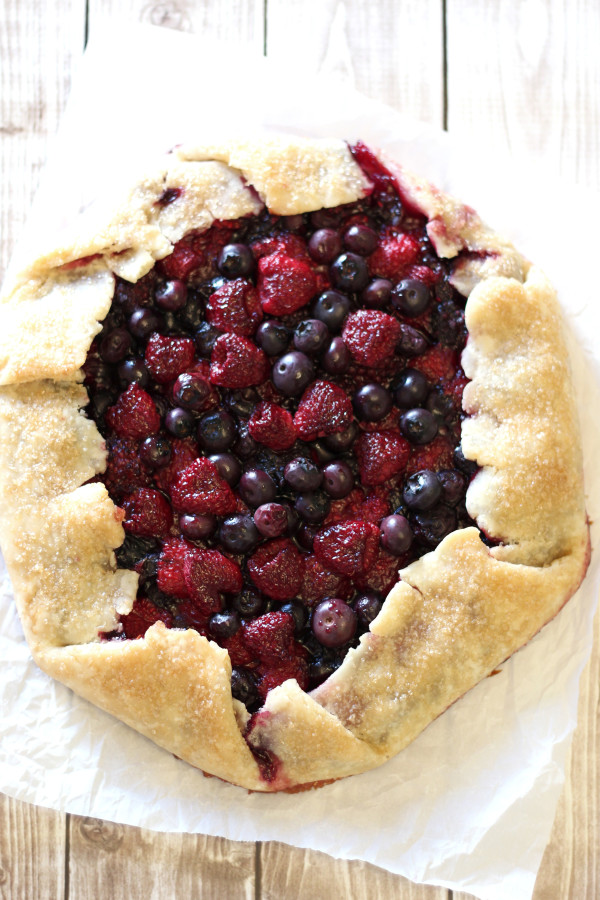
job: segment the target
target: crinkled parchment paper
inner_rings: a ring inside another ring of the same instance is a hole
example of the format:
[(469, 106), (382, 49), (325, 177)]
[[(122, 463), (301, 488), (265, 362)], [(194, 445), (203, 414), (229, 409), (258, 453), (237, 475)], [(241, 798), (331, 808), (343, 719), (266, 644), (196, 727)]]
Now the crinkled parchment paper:
[[(433, 723), (414, 743), (383, 768), (296, 796), (251, 794), (196, 771), (46, 677), (32, 664), (13, 606), (9, 581), (5, 576), (0, 597), (0, 650), (3, 666), (0, 684), (0, 790), (24, 801), (162, 831), (199, 832), (243, 840), (277, 840), (324, 851), (335, 857), (363, 859), (411, 879), (471, 892), (486, 900), (530, 898), (563, 781), (565, 759), (575, 724), (579, 676), (590, 652), (599, 574), (597, 553), (584, 586), (553, 622), (528, 645)], [(289, 72), (230, 48), (204, 44), (200, 39), (162, 30), (140, 29), (97, 42), (88, 49), (37, 197), (25, 244), (46, 239), (97, 195), (101, 196), (154, 155), (181, 141), (266, 128), (317, 136), (362, 137), (466, 200), (548, 272), (558, 289), (572, 335), (574, 373), (583, 427), (589, 515), (593, 523), (600, 520), (600, 436), (598, 425), (600, 354), (591, 342), (600, 325), (590, 274), (570, 260), (594, 259), (593, 230), (582, 223), (598, 204), (539, 176), (407, 118), (330, 78), (294, 82)], [(218, 59), (219, 65), (219, 87), (207, 94)], [(593, 524), (593, 544), (597, 546), (599, 526)]]

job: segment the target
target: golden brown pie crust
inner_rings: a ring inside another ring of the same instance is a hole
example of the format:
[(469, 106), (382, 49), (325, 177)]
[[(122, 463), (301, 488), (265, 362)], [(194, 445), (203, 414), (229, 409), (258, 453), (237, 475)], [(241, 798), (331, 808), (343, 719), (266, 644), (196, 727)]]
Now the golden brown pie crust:
[[(308, 695), (292, 679), (271, 691), (248, 738), (243, 737), (248, 713), (231, 695), (229, 653), (192, 630), (169, 630), (158, 622), (140, 640), (100, 643), (98, 632), (111, 630), (134, 602), (138, 575), (116, 568), (114, 550), (123, 542), (122, 516), (100, 483), (85, 484), (105, 467), (104, 443), (95, 425), (80, 411), (88, 400), (80, 372), (90, 345), (110, 307), (115, 274), (135, 282), (187, 232), (208, 228), (212, 222), (258, 212), (264, 202), (275, 213), (289, 215), (354, 201), (366, 193), (370, 184), (343, 142), (284, 137), (177, 148), (118, 203), (88, 212), (52, 249), (31, 254), (33, 262), (4, 288), (0, 313), (0, 539), (14, 587), (18, 609), (33, 656), (43, 670), (181, 758), (211, 774), (253, 790), (272, 791), (355, 774), (377, 766), (406, 746), (439, 714), (533, 636), (567, 601), (583, 579), (590, 554), (584, 503), (580, 438), (559, 308), (552, 288), (541, 272), (481, 222), (476, 212), (379, 154), (395, 176), (405, 197), (429, 217), (428, 232), (440, 256), (457, 259), (452, 282), (467, 297), (466, 318), (469, 336), (462, 363), (470, 382), (464, 391), (463, 453), (481, 467), (468, 489), (466, 506), (483, 531), (502, 542), (489, 549), (473, 527), (452, 533), (435, 549), (404, 570), (369, 632), (327, 681)], [(279, 760), (268, 781), (256, 759)], [(158, 202), (166, 189), (185, 188), (168, 206)]]

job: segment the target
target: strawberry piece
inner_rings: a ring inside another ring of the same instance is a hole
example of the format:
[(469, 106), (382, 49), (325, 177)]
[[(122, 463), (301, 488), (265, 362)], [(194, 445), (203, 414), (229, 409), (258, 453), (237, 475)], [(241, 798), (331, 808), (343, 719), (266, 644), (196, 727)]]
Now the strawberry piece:
[(288, 233), (284, 233), (265, 237), (250, 244), (252, 252), (256, 260), (279, 253), (282, 253), (292, 258), (309, 260), (309, 257), (306, 245), (303, 239), (296, 235)]
[(106, 415), (106, 423), (121, 437), (135, 439), (141, 439), (158, 432), (160, 428), (160, 418), (154, 402), (150, 395), (136, 384), (131, 384), (119, 397), (116, 404), (108, 408)]
[(250, 434), (256, 441), (265, 445), (275, 451), (282, 451), (290, 448), (296, 442), (296, 433), (291, 413), (275, 403), (262, 401), (255, 408), (248, 422), (248, 430)]
[(172, 596), (190, 600), (184, 575), (183, 566), (185, 560), (194, 547), (182, 538), (164, 540), (157, 567), (157, 584), (160, 590)]
[(201, 457), (194, 461), (176, 476), (171, 488), (171, 497), (174, 507), (181, 512), (193, 514), (201, 514), (212, 513), (216, 515), (226, 515), (235, 511), (236, 507), (236, 499), (228, 483), (221, 477), (215, 464), (207, 458)]
[(276, 665), (294, 654), (295, 642), (293, 637), (294, 633), (294, 620), (290, 613), (279, 611), (274, 611), (262, 615), (243, 626), (243, 635), (245, 644), (263, 664)]
[(362, 433), (357, 440), (355, 447), (356, 454), (359, 465), (360, 479), (364, 485), (375, 485), (382, 484), (393, 476), (405, 470), (411, 450), (409, 442), (397, 433), (392, 431)]
[(263, 317), (262, 308), (255, 289), (250, 282), (240, 278), (235, 280), (227, 282), (209, 297), (206, 306), (206, 320), (220, 331), (246, 336), (251, 336)]
[(213, 383), (228, 388), (243, 388), (259, 384), (268, 377), (270, 368), (268, 360), (264, 352), (248, 339), (239, 335), (229, 333), (220, 336), (215, 343), (211, 357), (210, 372), (210, 377)]
[(220, 640), (220, 645), (228, 651), (233, 666), (247, 666), (255, 661), (255, 657), (253, 653), (246, 645), (244, 639), (244, 631), (241, 627), (235, 634), (228, 638)]
[(132, 640), (143, 637), (149, 627), (158, 621), (162, 621), (169, 629), (172, 624), (172, 615), (166, 610), (160, 609), (154, 605), (151, 601), (146, 598), (140, 597), (135, 600), (131, 612), (127, 615), (121, 617), (121, 622), (127, 639)]
[(465, 387), (469, 380), (461, 369), (459, 369), (453, 378), (443, 387), (443, 391), (446, 396), (451, 396), (455, 410), (458, 412), (462, 409), (462, 399)]
[(407, 278), (420, 281), (429, 287), (433, 287), (441, 276), (428, 267), (421, 265), (413, 265), (408, 270), (406, 274)]
[(423, 469), (430, 469), (434, 471), (438, 471), (447, 468), (452, 468), (454, 464), (453, 459), (454, 443), (444, 436), (438, 435), (435, 439), (428, 444), (421, 447), (414, 447), (411, 453), (407, 464), (406, 471), (407, 476)]
[(324, 528), (315, 538), (313, 548), (315, 556), (326, 567), (337, 574), (355, 576), (368, 570), (376, 557), (379, 544), (379, 529), (371, 523), (361, 521), (351, 520)]
[(376, 559), (366, 573), (358, 577), (357, 585), (361, 591), (377, 591), (385, 598), (389, 592), (398, 581), (398, 572), (411, 558), (410, 551), (401, 557), (392, 556), (380, 548)]
[(400, 234), (383, 239), (377, 248), (368, 259), (369, 268), (371, 275), (395, 280), (403, 277), (409, 267), (416, 263), (420, 255), (420, 244), (416, 238), (408, 234)]
[(400, 324), (392, 315), (376, 310), (361, 310), (352, 313), (347, 317), (342, 336), (355, 361), (362, 365), (374, 368), (382, 365), (394, 354), (401, 332)]
[(348, 578), (337, 574), (327, 569), (323, 565), (312, 553), (305, 558), (303, 581), (299, 595), (303, 603), (310, 607), (327, 597), (336, 597), (347, 600), (352, 596), (353, 588)]
[(310, 441), (345, 430), (351, 424), (353, 416), (352, 402), (344, 390), (339, 386), (326, 381), (316, 381), (306, 389), (301, 399), (293, 421), (299, 437), (305, 441)]
[(202, 259), (201, 257), (188, 242), (181, 241), (174, 245), (172, 253), (167, 257), (160, 261), (159, 266), (160, 270), (168, 280), (186, 280), (191, 272), (200, 266)]
[(303, 573), (303, 560), (294, 543), (289, 538), (278, 538), (267, 542), (259, 547), (248, 561), (248, 571), (253, 582), (260, 592), (275, 600), (289, 600), (296, 596), (301, 586)]
[(158, 491), (148, 488), (138, 488), (135, 492), (124, 498), (121, 505), (125, 512), (125, 517), (123, 521), (123, 526), (128, 533), (140, 537), (162, 537), (167, 536), (173, 523), (173, 515), (171, 507), (164, 495)]
[(264, 703), (269, 691), (290, 679), (295, 679), (302, 690), (306, 690), (308, 686), (308, 667), (306, 661), (301, 657), (297, 656), (293, 656), (275, 667), (268, 670), (260, 679), (258, 683), (258, 692)]
[(171, 459), (167, 466), (154, 472), (154, 480), (157, 486), (162, 490), (169, 493), (177, 475), (190, 465), (199, 455), (199, 450), (197, 444), (190, 438), (183, 439), (171, 438)]
[(103, 480), (111, 496), (118, 500), (124, 495), (131, 493), (134, 488), (150, 486), (150, 477), (142, 466), (139, 456), (138, 441), (111, 437), (106, 440), (107, 454), (107, 467), (103, 476)]
[(364, 500), (364, 493), (360, 487), (356, 487), (344, 498), (339, 500), (335, 500), (331, 503), (330, 510), (325, 520), (326, 525), (336, 524), (347, 519), (359, 519), (358, 512)]
[(195, 550), (186, 555), (183, 561), (183, 571), (185, 583), (190, 599), (197, 604), (202, 613), (208, 615), (222, 610), (223, 606), (221, 592), (234, 593), (241, 591), (243, 583), (242, 575), (238, 565), (216, 550)]
[(151, 374), (158, 383), (165, 384), (175, 380), (181, 374), (192, 366), (194, 362), (194, 343), (191, 339), (160, 335), (154, 332), (147, 343), (145, 354), (145, 362)]
[(430, 382), (434, 383), (442, 381), (446, 382), (452, 379), (456, 372), (458, 367), (458, 356), (455, 350), (449, 347), (445, 347), (440, 344), (436, 344), (428, 349), (425, 353), (411, 361), (411, 366), (423, 372)]
[(258, 291), (263, 310), (271, 315), (280, 316), (292, 313), (304, 306), (312, 299), (317, 290), (317, 281), (315, 275), (310, 266), (306, 261), (294, 258), (282, 252), (278, 252), (266, 257), (261, 258), (258, 263)]
[(390, 514), (390, 506), (388, 502), (382, 498), (375, 495), (369, 495), (366, 499), (359, 507), (356, 518), (369, 522), (378, 526), (383, 518)]
[(189, 600), (183, 600), (178, 605), (177, 609), (178, 617), (182, 620), (185, 627), (191, 628), (197, 631), (205, 637), (209, 637), (208, 624), (209, 616), (204, 615), (196, 604)]

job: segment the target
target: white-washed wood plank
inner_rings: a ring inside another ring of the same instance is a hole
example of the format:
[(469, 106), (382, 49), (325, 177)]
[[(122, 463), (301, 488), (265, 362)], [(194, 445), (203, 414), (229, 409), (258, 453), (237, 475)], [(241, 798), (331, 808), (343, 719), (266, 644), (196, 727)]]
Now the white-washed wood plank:
[(0, 794), (0, 900), (35, 900), (43, 898), (62, 900), (64, 893), (66, 818), (64, 814), (17, 801)]
[(364, 862), (337, 860), (316, 851), (299, 849), (271, 841), (261, 847), (261, 900), (280, 900), (285, 897), (295, 900), (313, 900), (318, 897), (347, 898), (354, 900), (426, 900), (447, 900), (448, 893), (445, 889), (415, 884), (406, 879)]
[(104, 897), (119, 900), (174, 900), (179, 897), (188, 900), (252, 900), (254, 896), (254, 871), (255, 851), (254, 844), (229, 841), (197, 835), (159, 833), (90, 818), (72, 817), (70, 835), (69, 900), (96, 900)]
[(296, 3), (285, 0), (268, 0), (267, 33), (267, 55), (301, 71), (320, 71), (348, 79), (363, 93), (386, 102), (409, 115), (436, 124), (441, 124), (443, 105), (443, 55), (441, 3), (437, 0), (379, 0), (373, 3), (362, 0), (306, 0)]

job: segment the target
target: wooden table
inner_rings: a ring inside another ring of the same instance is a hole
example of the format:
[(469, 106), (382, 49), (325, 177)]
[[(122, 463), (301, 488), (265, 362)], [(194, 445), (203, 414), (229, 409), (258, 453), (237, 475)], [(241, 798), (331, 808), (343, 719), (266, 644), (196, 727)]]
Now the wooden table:
[[(416, 117), (459, 132), (490, 137), (499, 149), (541, 159), (557, 173), (596, 190), (600, 187), (600, 4), (593, 0), (245, 0), (4, 0), (0, 33), (3, 83), (0, 143), (5, 175), (2, 179), (0, 273), (4, 270), (25, 218), (45, 155), (68, 94), (72, 73), (88, 35), (107, 17), (116, 30), (120, 24), (142, 22), (199, 33), (222, 40), (242, 39), (259, 52), (288, 59), (290, 65), (320, 68), (353, 78), (358, 89)], [(447, 900), (451, 891), (416, 885), (365, 863), (337, 861), (319, 853), (270, 843), (256, 845), (194, 835), (161, 834), (42, 809), (0, 796), (0, 897), (7, 900), (86, 900), (93, 897), (120, 900), (171, 900), (202, 897), (310, 900), (323, 895), (356, 899)], [(565, 788), (536, 885), (535, 900), (597, 900), (600, 896), (600, 732), (599, 723), (600, 643), (597, 622), (594, 654), (583, 675), (579, 717)], [(578, 223), (557, 221), (557, 228), (578, 228)], [(585, 260), (595, 281), (594, 260)]]

